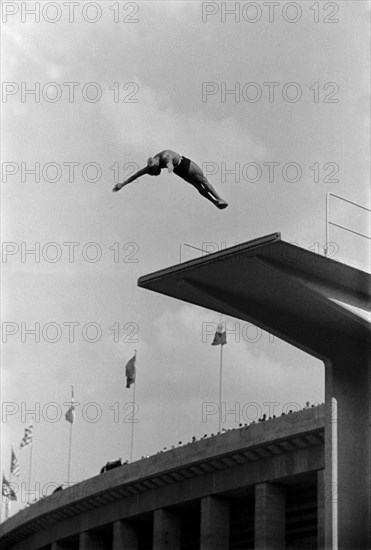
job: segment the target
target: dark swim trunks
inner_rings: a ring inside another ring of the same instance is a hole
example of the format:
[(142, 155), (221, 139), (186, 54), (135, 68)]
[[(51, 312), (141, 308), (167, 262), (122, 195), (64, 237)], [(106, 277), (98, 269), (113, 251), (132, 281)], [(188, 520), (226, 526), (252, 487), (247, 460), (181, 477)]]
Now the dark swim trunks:
[(180, 162), (174, 170), (174, 173), (180, 177), (187, 177), (189, 174), (190, 165), (191, 161), (186, 157), (182, 156)]

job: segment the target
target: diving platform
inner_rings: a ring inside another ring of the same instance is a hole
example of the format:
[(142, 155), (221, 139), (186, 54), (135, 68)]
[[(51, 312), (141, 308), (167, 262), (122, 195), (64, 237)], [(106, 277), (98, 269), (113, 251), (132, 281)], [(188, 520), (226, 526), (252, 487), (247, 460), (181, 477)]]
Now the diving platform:
[(370, 403), (371, 325), (367, 316), (371, 309), (371, 275), (331, 258), (325, 257), (282, 240), (280, 233), (274, 233), (226, 249), (142, 276), (137, 282), (140, 287), (252, 323), (322, 361), (325, 372), (325, 458), (323, 503), (325, 528), (325, 549), (368, 550), (370, 546), (371, 487), (370, 482)]

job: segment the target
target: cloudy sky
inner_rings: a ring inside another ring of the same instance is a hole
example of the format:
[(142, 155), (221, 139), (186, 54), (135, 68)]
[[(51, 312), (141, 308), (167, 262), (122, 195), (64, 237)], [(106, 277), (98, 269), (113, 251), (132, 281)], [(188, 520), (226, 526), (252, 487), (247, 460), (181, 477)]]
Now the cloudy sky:
[[(227, 2), (238, 11), (228, 16), (216, 2), (107, 2), (39, 3), (40, 14), (29, 13), (35, 2), (3, 2), (3, 155), (2, 200), (3, 343), (1, 388), (3, 401), (2, 452), (3, 470), (9, 471), (10, 445), (14, 445), (21, 464), (21, 481), (27, 481), (29, 448), (18, 450), (25, 426), (34, 422), (33, 481), (41, 484), (66, 482), (69, 426), (64, 417), (73, 383), (79, 404), (73, 429), (72, 482), (94, 476), (108, 459), (129, 458), (131, 426), (127, 418), (133, 391), (125, 389), (124, 364), (138, 348), (134, 459), (217, 430), (217, 416), (202, 420), (202, 404), (218, 400), (219, 348), (211, 347), (210, 323), (217, 323), (220, 315), (137, 288), (137, 277), (179, 262), (180, 247), (183, 261), (202, 254), (182, 244), (215, 250), (277, 231), (288, 241), (323, 254), (325, 239), (325, 196), (330, 191), (369, 207), (368, 47), (369, 15), (368, 2), (293, 3)], [(273, 402), (278, 415), (288, 403), (320, 402), (324, 399), (323, 368), (319, 361), (236, 319), (227, 318), (228, 343), (224, 350), (224, 400), (228, 407), (242, 411), (245, 404), (256, 403), (263, 414)], [(115, 183), (146, 163), (148, 157), (168, 147), (201, 164), (229, 207), (221, 212), (178, 177), (164, 172), (157, 178), (145, 177), (115, 194), (110, 191)], [(331, 227), (331, 257), (367, 271), (369, 263), (367, 240)], [(331, 198), (331, 220), (369, 234), (368, 214)], [(226, 428), (247, 420), (227, 416)]]

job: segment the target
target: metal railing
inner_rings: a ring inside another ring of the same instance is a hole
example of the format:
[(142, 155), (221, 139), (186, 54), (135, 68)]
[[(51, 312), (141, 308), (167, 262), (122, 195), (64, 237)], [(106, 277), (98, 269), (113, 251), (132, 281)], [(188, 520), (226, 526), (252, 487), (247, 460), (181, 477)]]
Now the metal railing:
[(370, 213), (371, 209), (368, 208), (360, 204), (350, 200), (346, 198), (331, 192), (326, 194), (326, 235), (324, 251), (326, 257), (328, 252), (329, 238), (329, 225), (331, 225), (352, 233), (367, 239), (371, 241), (371, 236), (365, 234), (329, 220), (330, 214), (330, 195), (338, 199), (357, 207)]
[(182, 247), (185, 246), (202, 252), (208, 254), (212, 253), (208, 251), (198, 247), (196, 247), (187, 243), (181, 243), (180, 246), (179, 263), (182, 263)]

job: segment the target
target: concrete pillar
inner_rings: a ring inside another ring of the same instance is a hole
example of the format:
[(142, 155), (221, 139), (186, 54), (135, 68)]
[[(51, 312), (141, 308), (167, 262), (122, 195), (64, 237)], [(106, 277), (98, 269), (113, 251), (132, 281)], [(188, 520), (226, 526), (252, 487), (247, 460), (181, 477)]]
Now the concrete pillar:
[(80, 533), (79, 542), (79, 550), (102, 550), (102, 547), (100, 539), (95, 535), (91, 532), (86, 531)]
[(154, 511), (153, 540), (153, 550), (180, 550), (180, 523), (179, 518), (174, 511), (164, 509)]
[(112, 550), (138, 550), (139, 546), (137, 533), (135, 527), (129, 522), (125, 520), (116, 521), (113, 525), (113, 541)]
[(324, 470), (319, 470), (317, 473), (317, 550), (323, 550), (325, 546), (325, 483)]
[(325, 550), (368, 550), (370, 540), (370, 384), (371, 350), (355, 339), (346, 341), (346, 338), (334, 338), (335, 353), (331, 361), (325, 363), (325, 465), (324, 482), (325, 504)]
[(201, 518), (200, 541), (200, 550), (229, 550), (229, 534), (230, 516), (229, 518), (230, 508), (229, 501), (218, 497), (208, 496), (201, 499)]
[(285, 550), (286, 512), (286, 500), (284, 488), (276, 484), (266, 483), (255, 484), (255, 550)]

